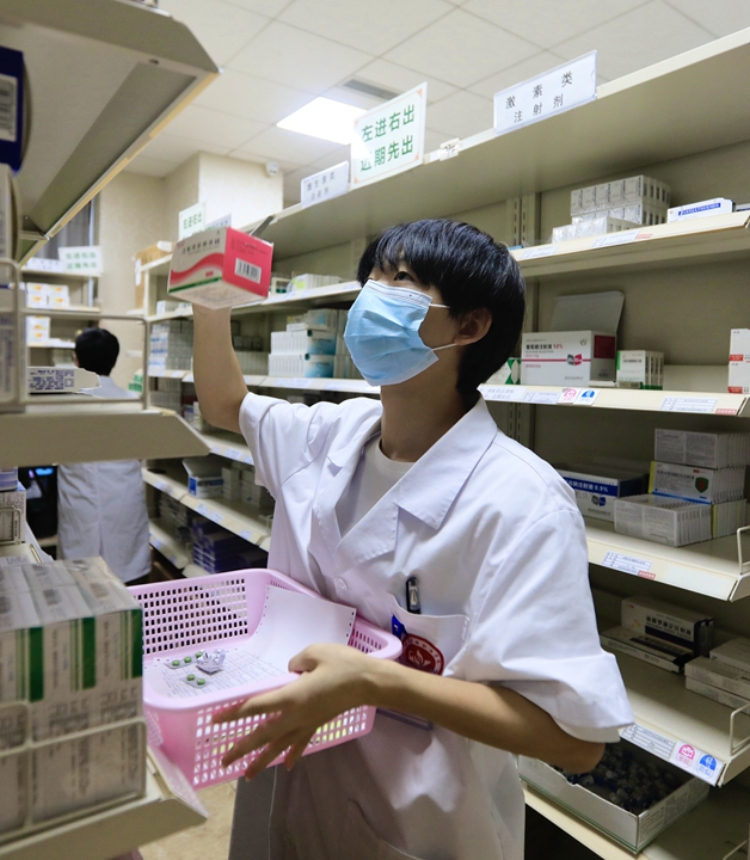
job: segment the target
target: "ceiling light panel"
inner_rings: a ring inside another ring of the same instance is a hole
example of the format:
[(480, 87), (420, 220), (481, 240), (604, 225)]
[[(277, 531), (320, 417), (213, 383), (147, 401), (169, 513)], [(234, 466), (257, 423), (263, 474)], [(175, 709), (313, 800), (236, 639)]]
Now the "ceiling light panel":
[(352, 138), (354, 121), (367, 111), (343, 103), (322, 97), (318, 97), (302, 108), (296, 111), (276, 124), (279, 128), (344, 145), (350, 144)]

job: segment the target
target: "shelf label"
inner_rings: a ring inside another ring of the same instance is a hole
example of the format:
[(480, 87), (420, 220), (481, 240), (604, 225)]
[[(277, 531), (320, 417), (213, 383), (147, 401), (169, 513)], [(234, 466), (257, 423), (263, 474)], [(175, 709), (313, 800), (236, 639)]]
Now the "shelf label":
[(675, 741), (662, 735), (655, 731), (636, 724), (627, 727), (620, 732), (622, 738), (660, 758), (671, 763), (689, 773), (712, 785), (716, 785), (725, 763), (683, 741)]
[(205, 504), (201, 503), (197, 508), (197, 512), (214, 522), (219, 524), (224, 520), (224, 516)]
[(261, 537), (262, 536), (254, 531), (248, 529), (244, 529), (240, 531), (239, 536), (243, 539), (249, 542), (256, 544)]
[(496, 93), (494, 97), (494, 130), (497, 135), (505, 134), (523, 126), (546, 119), (596, 99), (596, 81), (597, 51), (592, 51), (536, 77)]
[(607, 567), (629, 574), (643, 577), (651, 579), (655, 578), (655, 574), (649, 574), (653, 562), (610, 551), (606, 553), (600, 565)]
[(425, 82), (381, 105), (369, 111), (355, 120), (351, 146), (352, 178), (352, 187), (357, 187), (413, 168), (422, 163), (424, 155), (425, 123), (427, 100), (427, 83)]
[(593, 405), (599, 393), (599, 391), (595, 389), (584, 389), (579, 391), (575, 402), (579, 405), (589, 406)]
[(662, 411), (681, 412), (690, 413), (714, 413), (718, 398), (684, 397), (673, 397), (664, 397), (660, 409)]
[(555, 255), (558, 251), (557, 245), (550, 244), (541, 246), (522, 249), (516, 252), (515, 253), (516, 259), (520, 261), (551, 256)]
[(621, 245), (631, 243), (637, 240), (641, 235), (638, 230), (631, 230), (627, 231), (622, 231), (599, 236), (594, 239), (590, 248), (597, 248)]
[(527, 403), (536, 404), (554, 405), (560, 403), (561, 392), (544, 392), (528, 391), (524, 394), (522, 402)]
[(224, 456), (230, 459), (236, 460), (240, 460), (242, 459), (240, 451), (234, 448), (229, 447), (225, 451)]
[(150, 538), (152, 546), (159, 550), (163, 549), (163, 541), (159, 538), (151, 533)]
[(481, 385), (480, 390), (485, 400), (505, 402), (517, 402), (522, 401), (527, 392), (519, 387), (512, 385), (505, 386)]
[(301, 181), (301, 206), (307, 206), (345, 194), (349, 189), (349, 162), (345, 161), (325, 170), (319, 172), (307, 177)]

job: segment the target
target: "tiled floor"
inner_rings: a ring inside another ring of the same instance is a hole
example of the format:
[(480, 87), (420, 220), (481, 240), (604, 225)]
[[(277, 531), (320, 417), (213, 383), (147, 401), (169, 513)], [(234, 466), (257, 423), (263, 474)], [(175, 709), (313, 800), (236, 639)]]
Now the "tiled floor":
[(228, 782), (197, 792), (209, 813), (209, 819), (205, 824), (175, 834), (164, 839), (144, 846), (140, 849), (143, 860), (225, 860), (228, 854), (230, 832), (235, 794), (235, 782)]

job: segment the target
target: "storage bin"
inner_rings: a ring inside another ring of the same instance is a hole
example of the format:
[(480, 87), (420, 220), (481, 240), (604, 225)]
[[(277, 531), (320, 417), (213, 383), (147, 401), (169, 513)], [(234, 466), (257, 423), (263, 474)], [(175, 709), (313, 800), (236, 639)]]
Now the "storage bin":
[[(266, 715), (253, 716), (215, 725), (210, 722), (214, 714), (253, 695), (279, 688), (296, 679), (297, 675), (289, 673), (222, 690), (206, 688), (199, 697), (178, 698), (157, 693), (147, 680), (147, 668), (154, 664), (195, 654), (197, 650), (208, 650), (242, 642), (252, 636), (261, 620), (267, 586), (293, 591), (323, 600), (320, 596), (284, 575), (267, 569), (251, 569), (177, 581), (138, 586), (130, 589), (143, 607), (144, 707), (151, 745), (158, 746), (180, 768), (195, 788), (203, 788), (241, 776), (257, 753), (251, 753), (226, 768), (221, 767), (221, 758), (233, 744), (266, 720)], [(372, 729), (376, 708), (364, 706), (347, 711), (318, 729), (305, 751), (306, 755), (364, 736)], [(356, 616), (349, 644), (374, 658), (395, 659), (402, 653), (400, 640)], [(272, 763), (280, 764), (281, 756)]]

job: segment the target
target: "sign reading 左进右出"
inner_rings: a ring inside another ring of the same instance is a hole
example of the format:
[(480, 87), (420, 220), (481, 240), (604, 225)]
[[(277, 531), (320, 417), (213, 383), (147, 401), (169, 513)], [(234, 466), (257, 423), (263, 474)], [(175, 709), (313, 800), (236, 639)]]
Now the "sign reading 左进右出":
[(352, 174), (352, 188), (393, 175), (421, 164), (424, 156), (424, 142), (427, 84), (424, 83), (356, 119), (351, 150)]
[(494, 97), (494, 129), (497, 136), (528, 124), (542, 120), (596, 99), (596, 70), (597, 52), (593, 51), (563, 65), (497, 93)]

